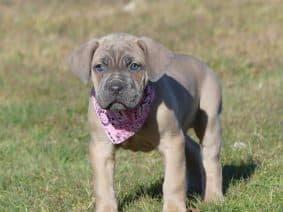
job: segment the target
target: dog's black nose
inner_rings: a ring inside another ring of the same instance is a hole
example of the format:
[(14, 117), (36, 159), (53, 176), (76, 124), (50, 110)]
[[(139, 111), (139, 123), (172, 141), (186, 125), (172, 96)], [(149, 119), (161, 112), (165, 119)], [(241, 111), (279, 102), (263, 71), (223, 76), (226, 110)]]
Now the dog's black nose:
[(120, 83), (114, 83), (116, 84), (112, 84), (110, 87), (110, 91), (114, 94), (119, 94), (119, 93), (123, 88), (122, 84)]

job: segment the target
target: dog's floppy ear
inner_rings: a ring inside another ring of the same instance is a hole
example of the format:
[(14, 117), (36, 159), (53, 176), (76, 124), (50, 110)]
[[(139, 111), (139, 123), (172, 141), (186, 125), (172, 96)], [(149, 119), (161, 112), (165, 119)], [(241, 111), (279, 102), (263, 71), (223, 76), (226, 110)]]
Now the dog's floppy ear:
[(160, 79), (166, 72), (166, 66), (168, 66), (171, 62), (171, 61), (174, 56), (174, 54), (169, 50), (162, 45), (158, 43), (147, 37), (141, 37), (141, 38), (137, 40), (137, 42), (141, 49), (145, 52), (146, 58), (147, 61), (150, 67), (149, 73), (148, 73), (150, 81), (154, 82)]
[(91, 62), (93, 57), (93, 55), (99, 44), (98, 43), (97, 39), (93, 39), (82, 45), (73, 51), (69, 58), (69, 62), (70, 68), (74, 74), (78, 76), (85, 84), (87, 83), (90, 77), (91, 66)]

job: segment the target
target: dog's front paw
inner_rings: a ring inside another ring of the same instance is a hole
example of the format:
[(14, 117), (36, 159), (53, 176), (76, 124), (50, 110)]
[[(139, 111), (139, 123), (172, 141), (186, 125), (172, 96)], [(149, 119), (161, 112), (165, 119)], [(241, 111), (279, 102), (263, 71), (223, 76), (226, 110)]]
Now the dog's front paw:
[(206, 194), (204, 196), (204, 201), (207, 202), (219, 201), (223, 201), (224, 200), (224, 196), (223, 196), (222, 192), (206, 192)]
[(164, 204), (163, 208), (163, 212), (186, 212), (186, 208), (184, 203), (170, 200), (168, 202), (167, 200)]
[(109, 203), (104, 203), (106, 204), (100, 204), (96, 206), (96, 212), (118, 212), (117, 205)]

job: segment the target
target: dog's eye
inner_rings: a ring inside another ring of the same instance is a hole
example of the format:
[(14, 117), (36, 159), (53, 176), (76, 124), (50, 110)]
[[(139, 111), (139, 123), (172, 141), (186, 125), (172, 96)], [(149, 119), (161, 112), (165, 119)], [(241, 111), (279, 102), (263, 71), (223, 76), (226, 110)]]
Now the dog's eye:
[(140, 65), (136, 63), (132, 63), (131, 65), (130, 63), (129, 70), (132, 71), (139, 71), (141, 69), (141, 65)]
[(102, 72), (106, 70), (106, 67), (102, 64), (98, 64), (94, 66), (94, 69), (98, 72)]

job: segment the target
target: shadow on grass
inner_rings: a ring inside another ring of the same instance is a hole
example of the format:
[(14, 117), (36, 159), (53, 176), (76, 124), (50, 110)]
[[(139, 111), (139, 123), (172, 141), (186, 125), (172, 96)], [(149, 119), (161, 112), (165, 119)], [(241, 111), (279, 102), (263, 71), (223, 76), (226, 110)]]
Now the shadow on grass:
[[(138, 200), (142, 197), (145, 196), (149, 197), (153, 199), (157, 199), (160, 201), (162, 201), (162, 186), (164, 179), (162, 178), (160, 178), (148, 186), (146, 185), (140, 185), (136, 190), (136, 191), (125, 196), (119, 203), (119, 211), (124, 211), (126, 206), (127, 205), (134, 202)], [(195, 202), (197, 197), (199, 197), (200, 196), (190, 195), (192, 194), (187, 194), (187, 197), (189, 201), (191, 201)], [(192, 206), (190, 203), (189, 206)]]
[(148, 196), (153, 199), (157, 199), (161, 200), (162, 198), (162, 190), (163, 178), (159, 178), (148, 186), (149, 185), (140, 185), (136, 190), (136, 191), (125, 196), (119, 203), (119, 211), (124, 211), (125, 206), (140, 199), (143, 196)]
[(247, 181), (253, 174), (254, 173), (256, 168), (257, 168), (257, 164), (251, 159), (248, 160), (238, 165), (232, 165), (234, 164), (229, 165), (225, 165), (223, 168), (223, 191), (225, 195), (228, 189), (231, 184), (241, 180)]
[[(224, 194), (226, 193), (228, 189), (231, 184), (241, 180), (245, 180), (246, 181), (252, 176), (254, 172), (257, 167), (257, 164), (251, 159), (248, 160), (238, 165), (225, 165), (223, 168), (223, 190)], [(119, 211), (124, 211), (125, 206), (140, 199), (143, 196), (149, 196), (150, 198), (157, 199), (161, 201), (162, 199), (162, 190), (163, 178), (160, 178), (155, 181), (149, 185), (140, 185), (136, 190), (136, 191), (127, 195), (120, 201), (119, 206)], [(188, 197), (190, 201), (196, 201), (197, 194), (193, 195), (188, 194)]]

